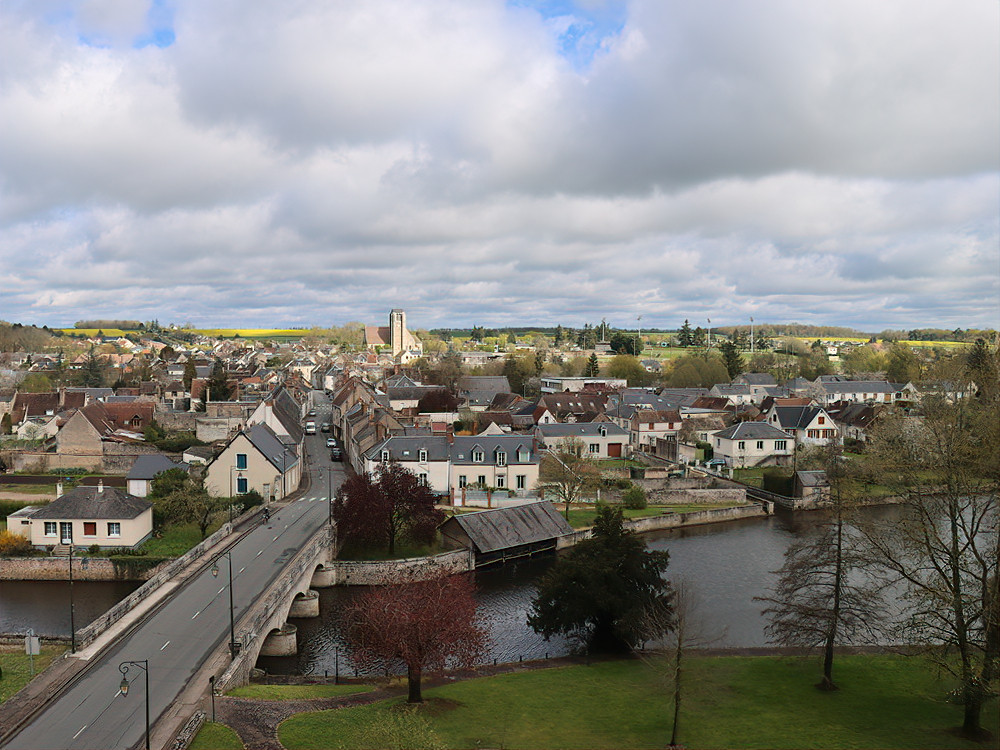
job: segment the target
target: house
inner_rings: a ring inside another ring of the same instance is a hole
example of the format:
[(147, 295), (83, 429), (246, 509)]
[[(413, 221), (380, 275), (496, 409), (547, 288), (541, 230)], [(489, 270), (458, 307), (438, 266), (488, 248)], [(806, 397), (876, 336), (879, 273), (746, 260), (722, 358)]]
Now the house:
[(545, 424), (543, 410), (547, 411), (557, 422), (592, 422), (605, 418), (605, 409), (608, 399), (607, 395), (578, 392), (561, 392), (557, 393), (543, 393), (539, 400), (535, 411), (537, 424)]
[(551, 393), (570, 392), (575, 393), (581, 391), (587, 386), (602, 386), (608, 390), (619, 390), (627, 387), (627, 379), (592, 377), (568, 377), (542, 376), (541, 381), (541, 390), (542, 394)]
[(578, 423), (538, 425), (535, 430), (535, 434), (543, 448), (556, 448), (568, 439), (575, 438), (581, 442), (587, 455), (593, 458), (621, 458), (626, 456), (629, 443), (629, 432), (621, 427), (611, 422), (591, 422), (587, 423)]
[(468, 408), (474, 411), (482, 411), (486, 409), (497, 394), (508, 394), (512, 392), (507, 376), (464, 376), (459, 379), (458, 386), (458, 396)]
[(678, 410), (671, 410), (639, 409), (634, 411), (629, 423), (629, 440), (633, 448), (645, 448), (650, 449), (655, 446), (657, 438), (665, 438), (669, 436), (676, 436), (682, 427), (682, 419)]
[(28, 538), (33, 546), (41, 548), (63, 545), (114, 547), (136, 547), (151, 536), (153, 524), (152, 503), (121, 490), (99, 484), (95, 486), (78, 486), (44, 506), (31, 506), (7, 518), (8, 529)]
[(824, 445), (830, 442), (840, 442), (840, 432), (831, 416), (820, 406), (773, 406), (765, 418), (766, 423), (791, 435), (797, 445)]
[(734, 406), (748, 405), (754, 402), (754, 398), (752, 394), (750, 386), (745, 384), (734, 383), (732, 384), (716, 384), (710, 390), (710, 395), (713, 397), (726, 399), (728, 403)]
[(427, 434), (415, 436), (389, 436), (369, 450), (364, 456), (364, 471), (373, 475), (380, 464), (394, 462), (416, 475), (420, 484), (427, 486), (435, 493), (441, 495), (450, 494), (451, 482), (450, 444), (448, 437)]
[(132, 495), (138, 497), (148, 497), (152, 481), (159, 473), (173, 469), (180, 469), (187, 472), (187, 465), (175, 463), (163, 454), (146, 454), (138, 456), (126, 476), (128, 492)]
[(279, 500), (298, 488), (301, 478), (302, 463), (294, 450), (283, 442), (267, 424), (254, 424), (238, 433), (215, 459), (210, 462), (205, 472), (205, 488), (212, 497), (234, 497), (256, 489), (265, 499)]
[(793, 496), (802, 500), (815, 503), (822, 503), (830, 500), (831, 488), (825, 471), (817, 470), (813, 471), (798, 471), (794, 473)]
[(867, 442), (871, 428), (887, 407), (879, 405), (872, 405), (845, 401), (835, 403), (828, 408), (828, 412), (836, 425), (842, 440), (851, 439), (861, 442)]
[(474, 436), (455, 436), (450, 448), (451, 478), (451, 490), (457, 497), (465, 487), (472, 485), (510, 490), (518, 494), (525, 494), (538, 483), (539, 456), (530, 437), (523, 435), (478, 435)]
[(768, 465), (783, 465), (787, 463), (794, 449), (794, 441), (792, 436), (765, 422), (741, 422), (714, 434), (712, 441), (714, 457), (724, 459), (728, 466), (740, 468)]

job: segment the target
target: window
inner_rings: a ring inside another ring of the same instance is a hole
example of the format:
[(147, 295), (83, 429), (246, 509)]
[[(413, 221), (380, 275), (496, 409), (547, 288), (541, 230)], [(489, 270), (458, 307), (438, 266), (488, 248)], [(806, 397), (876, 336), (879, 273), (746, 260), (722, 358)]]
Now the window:
[(121, 527), (120, 522), (108, 522), (107, 526), (108, 530), (108, 537), (121, 537)]
[(518, 463), (523, 463), (527, 461), (527, 452), (522, 448), (518, 448), (516, 455), (516, 459)]
[(819, 437), (819, 431), (817, 430), (808, 430), (806, 435), (810, 438), (815, 438)]
[(458, 479), (458, 488), (465, 488), (467, 485), (467, 475), (460, 475)]
[(593, 454), (597, 454), (600, 452), (600, 448), (599, 444), (589, 444), (589, 453)]
[(236, 468), (239, 470), (243, 470), (247, 469), (247, 454), (242, 453), (238, 453), (236, 456)]
[(477, 479), (477, 483), (482, 486), (486, 486), (486, 476), (484, 475), (479, 475)]
[(478, 463), (482, 463), (484, 458), (484, 454), (482, 450), (477, 449), (472, 452), (472, 461)]
[(526, 488), (526, 475), (516, 475), (516, 487), (518, 490), (522, 490)]
[(818, 418), (818, 424), (823, 425), (821, 424), (825, 424), (825, 417), (821, 416), (819, 417)]
[(496, 466), (505, 466), (507, 462), (506, 459), (506, 453), (501, 451), (497, 451), (496, 456)]
[(757, 450), (763, 450), (764, 446), (764, 442), (762, 441), (757, 441), (756, 446)]
[(83, 522), (83, 532), (84, 536), (96, 536), (97, 532), (97, 526), (96, 522)]
[(505, 488), (505, 483), (506, 479), (504, 475), (500, 475), (496, 477), (496, 486), (499, 488)]
[(242, 476), (237, 479), (237, 494), (246, 494), (248, 491), (248, 480)]
[(421, 449), (418, 454), (418, 458), (419, 462), (423, 463), (427, 462), (428, 453), (425, 449)]
[(739, 441), (737, 446), (739, 450), (745, 450), (745, 441)]
[(427, 486), (428, 482), (428, 476), (425, 472), (418, 475), (418, 484), (421, 486)]
[(776, 440), (775, 443), (775, 450), (786, 450), (786, 440)]
[(381, 462), (386, 463), (388, 462), (390, 458), (390, 454), (388, 450), (385, 450), (381, 451)]
[(53, 537), (57, 535), (57, 526), (56, 522), (50, 522), (46, 521), (44, 524), (44, 532), (45, 536), (53, 536)]

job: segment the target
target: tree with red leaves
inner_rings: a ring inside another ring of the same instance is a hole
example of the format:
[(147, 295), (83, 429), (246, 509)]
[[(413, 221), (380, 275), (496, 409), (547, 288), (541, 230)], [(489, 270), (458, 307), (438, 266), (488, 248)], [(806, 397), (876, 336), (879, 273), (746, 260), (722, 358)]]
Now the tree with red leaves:
[(408, 687), (408, 703), (422, 703), (421, 680), (424, 671), (442, 671), (447, 665), (470, 666), (483, 653), (487, 637), (485, 629), (476, 623), (476, 606), (472, 576), (464, 575), (443, 576), (391, 586), (373, 587), (346, 610), (346, 635), (353, 649), (351, 659), (360, 666), (378, 665), (391, 660), (402, 660), (407, 667)]
[(415, 474), (395, 462), (379, 465), (374, 475), (367, 474), (351, 476), (341, 487), (334, 502), (332, 513), (340, 536), (347, 544), (363, 548), (385, 548), (390, 556), (394, 556), (397, 541), (406, 539), (423, 545), (433, 542), (437, 526), (444, 520), (444, 513), (434, 507), (435, 496), (427, 486), (421, 485)]
[(422, 413), (435, 412), (453, 412), (457, 410), (460, 401), (450, 391), (445, 388), (440, 389), (430, 390), (421, 397), (418, 403), (418, 411)]

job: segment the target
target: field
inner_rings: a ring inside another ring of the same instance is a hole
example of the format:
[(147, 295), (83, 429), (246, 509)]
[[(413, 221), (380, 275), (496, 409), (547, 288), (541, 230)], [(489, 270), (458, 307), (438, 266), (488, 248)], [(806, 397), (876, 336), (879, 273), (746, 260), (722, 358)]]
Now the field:
[(263, 339), (278, 338), (289, 338), (298, 339), (312, 334), (309, 329), (188, 329), (186, 332), (198, 335), (220, 338), (233, 338), (237, 336), (241, 338)]
[[(294, 715), (279, 727), (279, 740), (288, 748), (357, 748), (378, 747), (645, 748), (666, 746), (669, 740), (672, 714), (663, 663), (623, 660), (508, 674), (459, 682), (425, 690), (425, 703), (415, 710), (396, 699), (371, 705)], [(969, 748), (986, 746), (964, 741), (950, 731), (962, 721), (961, 707), (946, 701), (953, 686), (920, 658), (884, 655), (838, 656), (834, 672), (840, 691), (822, 692), (813, 688), (822, 669), (819, 657), (694, 657), (689, 660), (678, 738), (686, 748)], [(995, 699), (982, 710), (987, 727), (996, 733), (998, 718)]]
[(128, 333), (138, 333), (144, 335), (145, 331), (130, 330), (126, 330), (115, 328), (104, 328), (100, 329), (94, 328), (89, 329), (77, 328), (58, 329), (65, 335), (74, 336), (93, 337), (100, 331), (106, 336), (123, 337)]
[[(27, 684), (31, 678), (31, 665), (28, 657), (24, 652), (23, 645), (0, 646), (0, 671), (2, 675), (0, 682), (0, 704), (7, 700)], [(41, 649), (41, 654), (34, 657), (34, 674), (36, 675), (48, 667), (52, 660), (66, 650), (66, 646), (56, 646), (44, 645)]]

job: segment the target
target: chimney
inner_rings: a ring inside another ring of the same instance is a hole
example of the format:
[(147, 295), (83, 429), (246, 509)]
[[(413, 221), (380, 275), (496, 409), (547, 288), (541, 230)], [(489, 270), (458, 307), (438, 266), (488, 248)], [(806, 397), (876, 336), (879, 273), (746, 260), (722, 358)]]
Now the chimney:
[(454, 433), (454, 429), (453, 425), (449, 425), (446, 430), (447, 434), (448, 444), (453, 446), (455, 437)]
[(103, 493), (104, 486), (103, 485), (103, 479), (99, 479), (97, 487), (97, 493), (99, 494)]
[(62, 482), (58, 481), (56, 485), (56, 490), (57, 498), (62, 496), (64, 493), (64, 486)]

